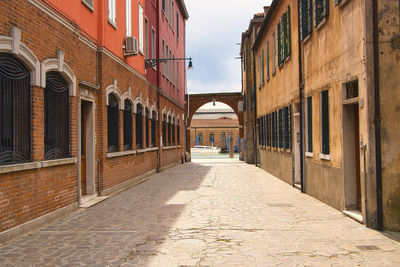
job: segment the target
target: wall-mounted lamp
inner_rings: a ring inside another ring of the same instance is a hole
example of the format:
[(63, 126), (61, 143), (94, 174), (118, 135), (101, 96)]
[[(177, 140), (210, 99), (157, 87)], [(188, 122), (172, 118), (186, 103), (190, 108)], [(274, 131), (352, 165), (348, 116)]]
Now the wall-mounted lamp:
[(159, 64), (160, 63), (165, 63), (170, 60), (172, 61), (181, 60), (189, 60), (188, 68), (186, 69), (191, 70), (193, 70), (192, 58), (190, 57), (188, 58), (170, 58), (152, 59), (146, 59), (145, 62), (145, 66), (146, 68), (150, 68), (155, 66)]

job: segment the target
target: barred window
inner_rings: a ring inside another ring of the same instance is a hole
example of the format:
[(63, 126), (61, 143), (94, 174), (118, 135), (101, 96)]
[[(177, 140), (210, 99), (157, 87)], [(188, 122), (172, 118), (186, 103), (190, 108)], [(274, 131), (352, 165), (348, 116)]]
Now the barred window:
[(149, 137), (149, 111), (150, 110), (146, 109), (145, 118), (145, 135), (146, 143), (146, 147), (149, 147), (150, 142)]
[(198, 134), (197, 141), (198, 145), (202, 145), (203, 141), (203, 136), (201, 132), (199, 133)]
[(118, 101), (115, 95), (114, 94), (110, 94), (108, 98), (109, 102), (107, 108), (108, 131), (108, 152), (115, 152), (119, 151), (119, 118)]
[(13, 56), (8, 54), (0, 53), (0, 127), (0, 165), (11, 164), (16, 163), (25, 162), (30, 160), (30, 107), (30, 74), (23, 64)]
[(277, 147), (277, 113), (276, 111), (272, 113), (272, 127), (271, 125), (272, 129), (272, 147)]
[(177, 144), (180, 145), (180, 120), (177, 120)]
[(171, 124), (172, 130), (172, 145), (173, 145), (177, 144), (175, 142), (175, 120), (173, 117), (172, 126)]
[(172, 117), (168, 116), (168, 144), (170, 147), (171, 143), (171, 118)]
[(283, 119), (282, 109), (279, 109), (278, 112), (278, 122), (279, 136), (278, 134), (279, 142), (279, 148), (283, 148), (283, 123), (282, 125)]
[(62, 76), (57, 72), (50, 72), (46, 74), (46, 86), (44, 94), (45, 122), (44, 144), (45, 146), (45, 159), (51, 159), (64, 158), (69, 156), (69, 86)]
[(136, 120), (136, 148), (139, 149), (143, 148), (143, 108), (140, 104), (137, 105)]
[(209, 136), (209, 141), (210, 143), (214, 143), (214, 134), (212, 131)]
[(221, 142), (226, 142), (226, 136), (225, 132), (222, 132), (221, 135)]
[(163, 126), (163, 130), (162, 128), (163, 132), (162, 134), (163, 142), (162, 140), (163, 146), (166, 146), (167, 141), (166, 132), (167, 131), (166, 126), (166, 116), (164, 113), (163, 118), (163, 123), (162, 121)]
[(290, 56), (291, 52), (291, 27), (290, 18), (291, 14), (290, 10), (290, 6), (287, 7), (287, 12), (284, 13), (281, 18), (279, 23), (277, 25), (277, 29), (278, 57), (278, 66), (281, 66), (288, 57)]
[(322, 154), (328, 155), (330, 154), (329, 133), (329, 98), (328, 91), (325, 91), (321, 92), (321, 112), (322, 140)]
[(312, 9), (311, 4), (312, 6), (312, 1), (310, 0), (301, 0), (300, 5), (300, 28), (301, 40), (304, 40), (312, 31)]
[(132, 124), (133, 120), (132, 115), (132, 105), (130, 101), (129, 100), (125, 100), (125, 109), (123, 115), (124, 116), (123, 120), (124, 126), (123, 124), (124, 132), (124, 150), (131, 150), (132, 148)]
[(152, 147), (156, 147), (156, 120), (157, 114), (154, 110), (152, 113), (151, 126), (151, 133)]
[(315, 0), (314, 3), (314, 26), (317, 27), (329, 14), (329, 0)]
[(266, 144), (267, 146), (271, 146), (271, 114), (268, 114), (267, 117), (267, 132), (266, 136), (267, 134), (266, 139), (267, 137)]

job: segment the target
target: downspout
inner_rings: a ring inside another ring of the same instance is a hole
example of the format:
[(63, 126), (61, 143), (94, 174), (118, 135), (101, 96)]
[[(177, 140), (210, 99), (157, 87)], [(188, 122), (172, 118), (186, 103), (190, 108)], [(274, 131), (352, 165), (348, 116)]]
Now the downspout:
[(383, 229), (382, 199), (382, 183), (381, 148), (381, 126), (380, 103), (380, 86), (379, 59), (378, 20), (378, 0), (372, 0), (373, 18), (373, 55), (374, 69), (373, 67), (374, 75), (374, 106), (375, 138), (375, 146), (376, 174), (376, 182), (377, 204), (377, 230), (382, 231)]
[[(303, 145), (304, 135), (303, 114), (304, 114), (303, 95), (303, 82), (302, 75), (303, 77), (302, 68), (302, 52), (301, 45), (300, 16), (298, 16), (298, 59), (299, 65), (298, 63), (299, 71), (299, 91), (300, 113), (300, 172), (301, 188), (301, 192), (305, 194), (304, 171), (304, 149)], [(302, 14), (300, 12), (301, 4), (301, 0), (298, 0), (298, 14)]]
[(254, 101), (255, 105), (254, 112), (254, 152), (255, 166), (258, 166), (258, 147), (257, 143), (258, 139), (257, 130), (257, 106), (256, 87), (256, 71), (255, 52), (253, 47), (252, 51), (253, 57), (253, 85), (255, 93), (254, 96)]

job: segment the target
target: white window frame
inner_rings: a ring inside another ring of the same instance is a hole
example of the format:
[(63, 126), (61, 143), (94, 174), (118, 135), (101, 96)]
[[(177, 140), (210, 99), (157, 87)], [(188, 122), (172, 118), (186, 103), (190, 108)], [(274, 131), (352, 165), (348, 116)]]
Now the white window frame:
[[(151, 58), (154, 59), (157, 57), (156, 54), (156, 32), (154, 28), (152, 28), (152, 45), (151, 54)], [(154, 65), (153, 68), (156, 69), (157, 69), (157, 65)]]
[(132, 36), (132, 0), (126, 0), (126, 36)]
[(108, 0), (108, 19), (109, 23), (111, 23), (115, 28), (116, 26), (116, 0)]
[(142, 6), (139, 1), (138, 8), (138, 16), (139, 24), (138, 22), (139, 28), (139, 50), (143, 55), (144, 47), (144, 15), (143, 6)]
[[(82, 0), (82, 3), (93, 12), (94, 12), (94, 6), (93, 8), (94, 4), (94, 0)], [(90, 1), (91, 3), (88, 2)]]
[(149, 41), (150, 36), (149, 35), (149, 22), (147, 18), (145, 16), (145, 58), (148, 59), (150, 58), (150, 54)]

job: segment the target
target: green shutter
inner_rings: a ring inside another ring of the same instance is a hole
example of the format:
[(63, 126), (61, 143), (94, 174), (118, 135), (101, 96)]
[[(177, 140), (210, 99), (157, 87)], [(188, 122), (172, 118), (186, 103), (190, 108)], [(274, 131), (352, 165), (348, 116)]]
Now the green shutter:
[(271, 79), (270, 78), (270, 70), (269, 55), (269, 42), (267, 42), (267, 80)]
[(279, 137), (279, 148), (283, 148), (283, 126), (282, 121), (283, 123), (283, 118), (282, 109), (279, 109), (278, 112), (278, 121)]
[(291, 14), (290, 10), (290, 6), (288, 6), (287, 17), (286, 15), (287, 23), (287, 32), (286, 36), (287, 48), (287, 52), (286, 57), (290, 56), (291, 52), (291, 26), (290, 24), (291, 20), (290, 18)]
[(262, 84), (266, 83), (265, 82), (265, 69), (264, 64), (265, 66), (264, 62), (265, 64), (264, 59), (264, 50), (262, 50), (262, 61), (261, 65), (262, 63), (261, 69), (262, 67), (262, 75), (261, 80), (262, 78)]
[(281, 54), (281, 24), (280, 21), (277, 25), (277, 43), (278, 47), (277, 52), (278, 62), (278, 66), (280, 65), (282, 61)]
[(282, 59), (285, 60), (287, 56), (288, 51), (287, 34), (288, 36), (287, 27), (288, 29), (287, 22), (287, 13), (284, 13), (282, 16), (283, 40), (283, 55)]
[(329, 134), (329, 98), (328, 91), (324, 91), (320, 94), (322, 94), (322, 108), (321, 106), (322, 112), (322, 154), (330, 155)]

